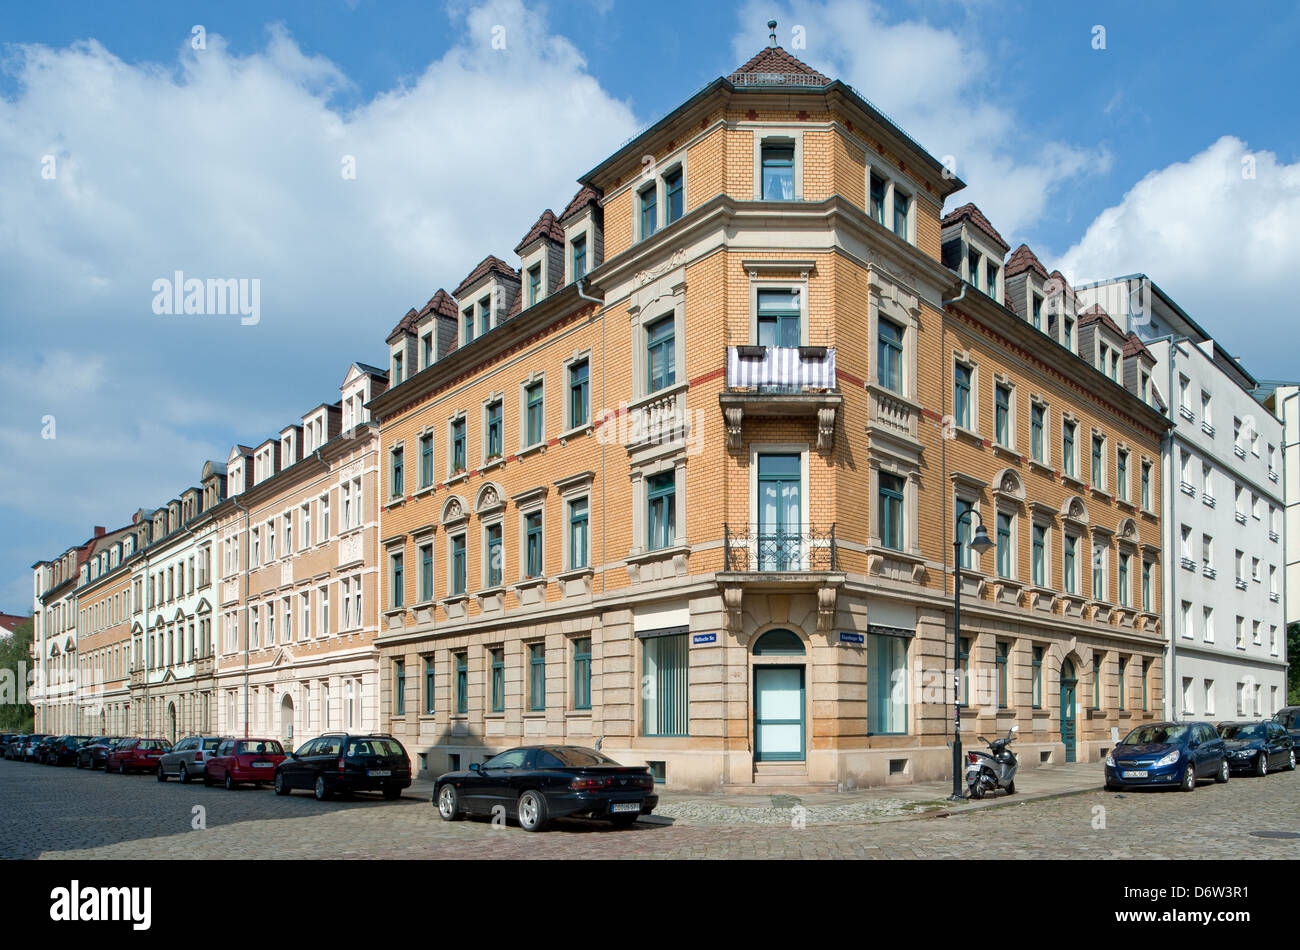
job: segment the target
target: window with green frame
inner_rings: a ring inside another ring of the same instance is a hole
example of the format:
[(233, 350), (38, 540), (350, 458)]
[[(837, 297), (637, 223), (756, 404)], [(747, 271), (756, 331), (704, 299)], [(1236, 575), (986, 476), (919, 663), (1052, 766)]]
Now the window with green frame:
[(1092, 597), (1097, 600), (1106, 600), (1106, 548), (1100, 544), (1094, 544), (1092, 562)]
[(1118, 603), (1122, 606), (1129, 607), (1130, 599), (1130, 579), (1129, 572), (1130, 554), (1120, 551), (1118, 561)]
[(1046, 560), (1047, 540), (1047, 526), (1036, 522), (1032, 527), (1032, 583), (1037, 587), (1048, 587)]
[(453, 472), (463, 472), (466, 468), (465, 420), (461, 418), (452, 423), (452, 435), (451, 439), (452, 445), (451, 459)]
[(1014, 573), (1014, 562), (1012, 520), (1012, 515), (999, 511), (996, 517), (997, 569), (999, 577), (1010, 579)]
[(869, 176), (870, 180), (869, 189), (869, 211), (870, 217), (883, 226), (885, 222), (885, 210), (886, 180), (872, 171)]
[(540, 298), (541, 286), (541, 267), (539, 263), (528, 270), (528, 293), (527, 300), (530, 307), (536, 304)]
[(757, 315), (758, 345), (765, 347), (798, 347), (801, 342), (801, 302), (800, 289), (762, 289), (757, 292)]
[(571, 243), (573, 280), (577, 281), (585, 276), (587, 271), (587, 244), (585, 234), (574, 239)]
[(910, 197), (903, 193), (895, 186), (894, 193), (893, 209), (894, 215), (894, 231), (898, 237), (906, 241), (910, 241), (909, 224), (909, 215)]
[(1104, 487), (1104, 477), (1103, 465), (1104, 451), (1104, 437), (1094, 435), (1092, 439), (1091, 466), (1091, 475), (1093, 487), (1100, 490)]
[(1142, 707), (1143, 711), (1148, 711), (1148, 685), (1149, 661), (1143, 660), (1141, 669), (1142, 683)]
[(486, 526), (485, 533), (487, 564), (486, 588), (500, 587), (503, 580), (503, 560), (502, 527), (500, 523)]
[(499, 398), (488, 405), (487, 410), (486, 456), (488, 460), (500, 457), (503, 453), (503, 404)]
[(682, 217), (684, 211), (683, 172), (680, 166), (669, 171), (664, 177), (666, 205), (666, 223), (670, 224)]
[(969, 638), (959, 638), (958, 664), (960, 695), (959, 703), (963, 707), (969, 706), (970, 697), (969, 670), (969, 660), (970, 642)]
[(1151, 561), (1144, 560), (1142, 564), (1141, 587), (1141, 601), (1143, 610), (1149, 612), (1152, 610), (1152, 577), (1153, 565)]
[(1033, 460), (1040, 463), (1044, 462), (1045, 409), (1041, 404), (1031, 404), (1031, 453)]
[(529, 668), (529, 706), (531, 711), (543, 711), (546, 707), (545, 656), (545, 645), (540, 643), (528, 644)]
[(589, 380), (590, 368), (588, 360), (582, 359), (569, 365), (568, 371), (569, 383), (568, 427), (575, 428), (586, 425), (589, 417)]
[(1117, 495), (1119, 500), (1128, 502), (1129, 497), (1128, 474), (1129, 452), (1124, 449), (1119, 449), (1116, 454), (1117, 462)]
[(1076, 593), (1078, 585), (1077, 548), (1078, 540), (1077, 536), (1065, 533), (1064, 538), (1063, 565), (1063, 585), (1066, 592), (1072, 594)]
[(419, 599), (422, 604), (433, 600), (434, 589), (433, 580), (433, 545), (431, 541), (418, 547), (420, 577), (419, 588)]
[(455, 653), (456, 687), (456, 710), (458, 714), (468, 714), (468, 654), (464, 652)]
[(433, 715), (435, 711), (435, 660), (431, 657), (424, 657), (424, 711), (426, 715)]
[(464, 337), (466, 345), (474, 340), (474, 311), (472, 306), (463, 311), (463, 321)]
[(879, 385), (893, 392), (901, 393), (903, 384), (902, 376), (904, 343), (904, 328), (896, 323), (883, 317), (878, 319), (877, 330), (877, 375)]
[(541, 577), (543, 570), (543, 524), (542, 511), (529, 512), (525, 517), (526, 577), (531, 578)]
[(995, 660), (997, 676), (997, 700), (998, 708), (1003, 709), (1007, 708), (1008, 686), (1008, 664), (1010, 644), (1006, 641), (996, 641)]
[(396, 608), (404, 606), (404, 578), (403, 565), (404, 555), (400, 552), (394, 552), (389, 555), (390, 573), (390, 590), (391, 606)]
[(465, 593), (466, 587), (466, 536), (462, 533), (453, 536), (451, 540), (451, 581), (450, 585), (452, 595), (461, 595)]
[(967, 512), (973, 511), (974, 505), (969, 499), (958, 496), (955, 500), (954, 505), (957, 538), (960, 542), (959, 551), (961, 568), (967, 570), (973, 569), (975, 554), (970, 545), (972, 535), (974, 516), (967, 516)]
[(904, 502), (905, 478), (881, 471), (878, 476), (879, 480), (880, 538), (882, 545), (893, 550), (902, 550), (904, 542)]
[(589, 505), (588, 497), (572, 499), (568, 504), (569, 516), (569, 569), (574, 570), (588, 567)]
[(688, 633), (642, 637), (643, 690), (642, 735), (651, 737), (685, 736), (689, 734), (688, 723), (689, 708), (688, 697)]
[(573, 708), (577, 710), (591, 710), (591, 638), (578, 638), (573, 641)]
[(653, 183), (638, 193), (639, 218), (640, 222), (640, 238), (643, 240), (653, 235), (657, 229), (657, 184)]
[(972, 429), (971, 410), (971, 397), (972, 369), (964, 364), (956, 363), (954, 369), (954, 417), (955, 425), (968, 430)]
[(542, 443), (544, 436), (544, 382), (539, 380), (528, 385), (525, 389), (526, 418), (525, 445), (530, 446)]
[(1076, 435), (1077, 423), (1065, 419), (1062, 424), (1062, 459), (1064, 474), (1074, 478), (1076, 471)]
[(1126, 710), (1126, 695), (1125, 658), (1121, 656), (1118, 662), (1119, 709), (1121, 711)]
[(647, 526), (647, 547), (651, 550), (657, 550), (671, 546), (675, 540), (675, 474), (672, 470), (649, 477), (646, 481), (648, 515)]
[(1100, 657), (1094, 656), (1092, 664), (1093, 678), (1093, 686), (1092, 709), (1101, 709), (1101, 691), (1102, 663)]
[(504, 712), (504, 687), (505, 671), (504, 648), (497, 647), (490, 650), (491, 698), (491, 708), (494, 713)]
[(433, 433), (424, 433), (419, 438), (420, 464), (420, 471), (419, 480), (421, 488), (427, 488), (433, 484)]
[(869, 668), (868, 679), (868, 735), (905, 735), (908, 729), (907, 668), (908, 638), (889, 635), (869, 634), (867, 647)]
[(995, 388), (995, 437), (998, 444), (1004, 446), (1010, 446), (1012, 438), (1011, 409), (1011, 387), (999, 383)]
[(1140, 503), (1143, 510), (1151, 511), (1151, 475), (1152, 467), (1151, 463), (1144, 460), (1141, 464), (1140, 489)]
[(647, 393), (653, 393), (675, 383), (675, 315), (669, 314), (647, 325), (645, 330), (646, 338)]
[(481, 336), (487, 333), (491, 328), (492, 311), (491, 308), (491, 297), (486, 297), (479, 301), (479, 335)]
[(763, 200), (794, 200), (794, 163), (795, 149), (793, 144), (763, 144), (761, 148), (761, 195)]
[(1033, 646), (1031, 654), (1031, 701), (1033, 709), (1041, 709), (1043, 696), (1043, 671), (1042, 671), (1044, 651), (1043, 647)]
[(400, 446), (392, 449), (390, 453), (390, 495), (394, 498), (401, 497), (404, 493), (404, 449)]
[(396, 716), (404, 716), (406, 712), (405, 694), (406, 690), (406, 684), (405, 661), (398, 660), (394, 662), (395, 672), (395, 681), (394, 711)]

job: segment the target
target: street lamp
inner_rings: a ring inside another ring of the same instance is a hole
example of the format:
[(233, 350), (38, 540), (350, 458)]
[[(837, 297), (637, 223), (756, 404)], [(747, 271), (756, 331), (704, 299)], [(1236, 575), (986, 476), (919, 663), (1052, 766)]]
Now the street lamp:
[(983, 554), (994, 546), (978, 513), (972, 506), (956, 518), (954, 542), (954, 727), (953, 754), (953, 788), (948, 800), (959, 801), (966, 799), (962, 789), (962, 749), (960, 737), (960, 654), (961, 552), (961, 528), (963, 523), (973, 516), (979, 521), (969, 545), (976, 554)]

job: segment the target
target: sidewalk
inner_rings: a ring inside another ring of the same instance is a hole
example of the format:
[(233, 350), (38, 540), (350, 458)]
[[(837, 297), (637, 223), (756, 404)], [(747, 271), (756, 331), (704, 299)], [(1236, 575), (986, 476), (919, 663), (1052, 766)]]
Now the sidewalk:
[[(1000, 791), (985, 799), (957, 804), (946, 801), (951, 791), (951, 779), (854, 791), (785, 794), (775, 787), (770, 795), (659, 791), (660, 803), (651, 816), (641, 818), (641, 822), (682, 825), (788, 825), (800, 819), (807, 824), (869, 823), (927, 818), (1102, 789), (1103, 782), (1100, 762), (1041, 766), (1018, 773), (1015, 796)], [(417, 778), (403, 796), (431, 800), (433, 780)]]

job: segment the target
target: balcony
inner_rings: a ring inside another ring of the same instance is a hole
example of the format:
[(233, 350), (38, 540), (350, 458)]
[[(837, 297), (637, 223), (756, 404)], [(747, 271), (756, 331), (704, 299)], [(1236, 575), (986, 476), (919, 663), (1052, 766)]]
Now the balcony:
[(719, 396), (727, 431), (728, 449), (739, 449), (744, 445), (743, 424), (746, 416), (758, 418), (811, 418), (817, 422), (817, 449), (826, 451), (833, 447), (837, 411), (844, 398), (837, 390), (834, 347), (781, 347), (735, 346), (727, 348), (726, 376), (728, 389)]
[(800, 532), (785, 532), (749, 525), (736, 525), (724, 524), (726, 571), (732, 573), (806, 572), (835, 572), (839, 570), (834, 523), (822, 531), (812, 527)]
[(1246, 516), (1244, 512), (1237, 511), (1234, 516), (1237, 523), (1244, 525), (1246, 522)]
[(1196, 494), (1196, 490), (1193, 484), (1186, 481), (1180, 481), (1180, 490), (1184, 493), (1194, 498)]
[(1234, 454), (1240, 459), (1244, 460), (1246, 456), (1245, 450), (1242, 446), (1238, 445), (1234, 445)]
[(1182, 417), (1189, 421), (1194, 421), (1194, 414), (1187, 406), (1179, 406), (1179, 412)]

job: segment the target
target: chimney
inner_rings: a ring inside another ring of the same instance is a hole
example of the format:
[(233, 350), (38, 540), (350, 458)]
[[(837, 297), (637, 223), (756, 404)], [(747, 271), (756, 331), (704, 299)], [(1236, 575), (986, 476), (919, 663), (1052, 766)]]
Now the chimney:
[(106, 533), (106, 528), (103, 526), (94, 526), (94, 537), (98, 538), (104, 536)]
[(769, 40), (769, 48), (775, 48), (778, 46), (776, 34), (777, 21), (773, 19), (768, 21), (767, 25), (770, 31)]

